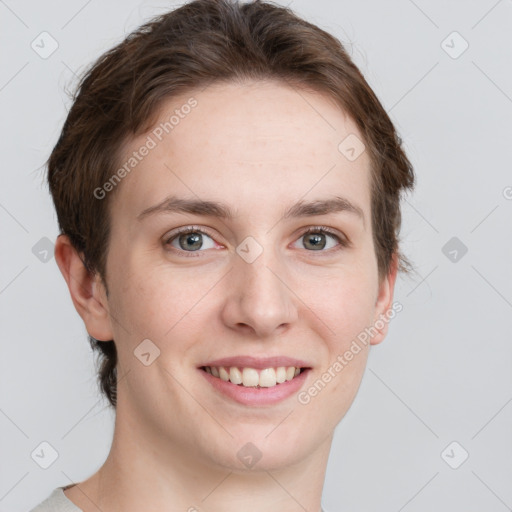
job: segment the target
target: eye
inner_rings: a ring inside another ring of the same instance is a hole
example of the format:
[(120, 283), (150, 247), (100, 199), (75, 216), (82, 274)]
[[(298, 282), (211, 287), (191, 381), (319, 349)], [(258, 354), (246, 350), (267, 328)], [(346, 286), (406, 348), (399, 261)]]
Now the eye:
[[(200, 249), (215, 249), (219, 247), (210, 235), (203, 229), (194, 226), (190, 226), (177, 230), (165, 238), (164, 244), (172, 247), (174, 251), (185, 253), (201, 252)], [(331, 248), (335, 251), (349, 246), (349, 242), (342, 236), (326, 227), (320, 226), (315, 226), (307, 229), (301, 236), (299, 240), (305, 239), (303, 246), (310, 251), (319, 252), (329, 252)], [(325, 239), (330, 238), (332, 243)], [(205, 237), (210, 240), (205, 242)]]
[(328, 228), (321, 226), (316, 226), (310, 228), (302, 234), (300, 240), (305, 240), (303, 245), (306, 249), (310, 249), (316, 252), (328, 252), (327, 250), (323, 251), (327, 246), (327, 249), (331, 249), (337, 245), (331, 243), (328, 248), (329, 242), (325, 240), (327, 237), (338, 242), (338, 247), (333, 250), (337, 250), (348, 246), (348, 241)]
[[(210, 236), (203, 230), (193, 226), (190, 226), (179, 230), (165, 239), (165, 245), (169, 245), (178, 251), (191, 252), (197, 252), (201, 249), (207, 249), (216, 248), (216, 245), (211, 236)], [(207, 237), (210, 241), (205, 243), (204, 238)]]

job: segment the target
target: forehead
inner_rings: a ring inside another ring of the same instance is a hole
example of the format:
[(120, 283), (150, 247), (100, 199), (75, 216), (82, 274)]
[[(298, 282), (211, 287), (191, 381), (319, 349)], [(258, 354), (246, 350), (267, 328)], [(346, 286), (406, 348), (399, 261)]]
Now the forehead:
[(308, 199), (337, 193), (357, 198), (362, 208), (369, 207), (369, 156), (365, 151), (356, 159), (347, 159), (343, 142), (355, 136), (362, 144), (362, 136), (352, 119), (327, 96), (277, 82), (264, 81), (241, 84), (229, 83), (214, 83), (204, 90), (194, 91), (165, 101), (160, 108), (158, 120), (148, 132), (128, 142), (123, 149), (123, 162), (144, 145), (153, 146), (124, 179), (116, 201), (119, 207), (141, 210), (171, 193), (217, 200), (236, 205), (241, 202), (248, 207), (255, 206), (255, 195), (259, 198), (259, 208), (263, 197), (269, 202)]
[[(338, 153), (338, 139), (350, 133), (360, 134), (355, 124), (326, 94), (308, 91), (276, 81), (261, 81), (241, 84), (229, 83), (214, 83), (204, 90), (167, 102), (161, 110), (160, 119), (165, 121), (166, 116), (193, 96), (198, 105), (172, 130), (176, 140), (182, 135), (180, 142), (185, 144), (184, 149), (190, 149), (197, 139), (203, 144), (201, 153), (195, 152), (194, 156), (200, 156), (210, 149), (222, 157), (228, 148), (230, 158), (237, 157), (248, 162), (253, 154), (259, 162), (265, 160), (265, 152), (269, 160), (282, 157), (291, 160), (300, 160), (305, 154), (314, 156), (321, 152)], [(194, 138), (188, 137), (186, 131), (187, 127), (194, 130)]]

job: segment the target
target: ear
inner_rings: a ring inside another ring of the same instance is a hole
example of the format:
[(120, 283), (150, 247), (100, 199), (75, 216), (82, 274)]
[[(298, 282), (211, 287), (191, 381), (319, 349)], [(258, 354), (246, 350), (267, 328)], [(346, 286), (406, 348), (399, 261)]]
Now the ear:
[(90, 273), (86, 268), (79, 255), (66, 235), (58, 235), (55, 246), (55, 258), (59, 268), (67, 284), (74, 306), (84, 322), (89, 335), (100, 341), (108, 341), (113, 339), (113, 334), (111, 326), (105, 287), (99, 275)]
[(389, 314), (388, 312), (392, 305), (394, 289), (398, 271), (398, 255), (395, 253), (392, 258), (388, 274), (380, 280), (375, 308), (375, 316), (373, 325), (378, 331), (376, 335), (372, 337), (370, 344), (372, 345), (376, 345), (382, 342), (387, 335), (389, 322)]

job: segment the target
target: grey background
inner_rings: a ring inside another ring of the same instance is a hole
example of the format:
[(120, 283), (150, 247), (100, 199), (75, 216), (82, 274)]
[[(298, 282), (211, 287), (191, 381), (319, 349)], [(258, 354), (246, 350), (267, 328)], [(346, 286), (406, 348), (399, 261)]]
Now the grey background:
[[(500, 512), (512, 509), (512, 348), (510, 330), (512, 315), (512, 174), (511, 170), (512, 116), (512, 1), (318, 1), (294, 0), (289, 7), (341, 39), (386, 108), (399, 131), (418, 177), (417, 190), (403, 202), (403, 249), (416, 265), (417, 275), (398, 279), (395, 297), (405, 308), (392, 322), (387, 339), (371, 351), (368, 367), (355, 403), (337, 429), (328, 466), (323, 498), (325, 511), (473, 511)], [(114, 417), (98, 393), (93, 359), (82, 322), (77, 314), (51, 252), (44, 263), (45, 236), (53, 242), (58, 233), (53, 207), (44, 181), (42, 167), (57, 138), (70, 103), (63, 89), (75, 86), (74, 75), (144, 21), (178, 3), (164, 2), (77, 0), (65, 2), (0, 0), (0, 35), (2, 54), (0, 73), (0, 104), (2, 109), (0, 214), (2, 249), (0, 256), (1, 357), (0, 444), (0, 511), (26, 511), (47, 496), (53, 488), (85, 479), (100, 467), (109, 452)], [(58, 451), (58, 459), (47, 469), (42, 469), (30, 455), (45, 440)], [(45, 60), (30, 47), (42, 31), (50, 33), (60, 46)], [(457, 470), (447, 465), (458, 461), (464, 449), (470, 456)], [(450, 238), (457, 237), (457, 261), (450, 245), (442, 252)], [(453, 440), (459, 443), (442, 458), (441, 454)], [(463, 47), (456, 30), (470, 46), (454, 59)], [(469, 250), (461, 257), (460, 242)]]

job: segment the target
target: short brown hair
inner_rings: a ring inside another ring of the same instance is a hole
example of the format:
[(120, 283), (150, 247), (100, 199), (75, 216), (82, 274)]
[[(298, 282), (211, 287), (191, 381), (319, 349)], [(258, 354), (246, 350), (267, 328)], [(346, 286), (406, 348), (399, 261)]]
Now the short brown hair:
[[(106, 258), (109, 240), (109, 197), (100, 201), (93, 192), (112, 176), (117, 165), (121, 146), (129, 137), (143, 133), (152, 126), (163, 100), (217, 82), (272, 79), (328, 95), (354, 120), (360, 130), (371, 159), (371, 199), (373, 236), (380, 278), (388, 273), (396, 254), (399, 270), (407, 272), (412, 266), (399, 250), (398, 237), (401, 223), (400, 192), (414, 187), (413, 168), (401, 147), (402, 142), (385, 110), (339, 41), (327, 32), (295, 15), (290, 9), (259, 0), (243, 4), (233, 0), (194, 0), (143, 25), (98, 59), (81, 80), (59, 139), (48, 161), (48, 182), (56, 209), (61, 233), (67, 235), (89, 271), (100, 275), (106, 285)], [(100, 387), (112, 406), (116, 406), (117, 378), (117, 353), (114, 341), (99, 341), (89, 336), (92, 348), (98, 350), (101, 361), (99, 372)]]

